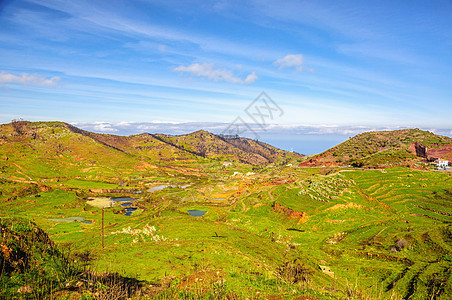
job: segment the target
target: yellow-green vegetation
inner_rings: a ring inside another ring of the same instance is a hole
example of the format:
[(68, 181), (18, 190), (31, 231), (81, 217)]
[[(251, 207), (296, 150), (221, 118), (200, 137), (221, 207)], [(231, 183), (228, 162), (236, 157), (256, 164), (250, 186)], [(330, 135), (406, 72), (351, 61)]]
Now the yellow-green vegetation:
[(75, 297), (81, 299), (116, 299), (125, 298), (136, 295), (141, 286), (138, 280), (124, 277), (116, 273), (107, 273), (97, 274), (91, 271), (86, 265), (91, 259), (89, 251), (74, 254), (69, 251), (63, 251), (57, 247), (44, 231), (28, 220), (17, 218), (1, 218), (0, 223), (0, 262), (2, 266), (0, 277), (0, 298), (5, 299), (66, 299)]
[(0, 221), (0, 260), (2, 267), (0, 286), (0, 297), (6, 299), (23, 294), (37, 298), (42, 298), (48, 295), (54, 290), (61, 289), (65, 283), (72, 280), (79, 271), (70, 258), (56, 248), (53, 243), (43, 231), (34, 224), (26, 220), (15, 218), (2, 218)]
[[(414, 165), (420, 162), (421, 160), (430, 158), (427, 150), (426, 153), (416, 153), (414, 145), (417, 144), (428, 149), (439, 149), (443, 147), (448, 147), (446, 152), (436, 158), (449, 155), (452, 150), (452, 139), (448, 137), (436, 135), (431, 132), (417, 129), (402, 129), (404, 130), (367, 132), (353, 137), (346, 141), (326, 151), (311, 158), (318, 165), (351, 165), (357, 167), (388, 167)], [(422, 163), (417, 167), (423, 168)]]
[[(119, 298), (198, 299), (450, 299), (452, 295), (451, 269), (452, 265), (452, 175), (447, 172), (421, 171), (402, 167), (371, 170), (357, 170), (346, 168), (301, 168), (290, 166), (285, 159), (262, 165), (249, 165), (233, 159), (230, 165), (214, 158), (199, 158), (189, 161), (152, 164), (143, 159), (151, 167), (136, 168), (136, 164), (128, 165), (128, 158), (137, 161), (135, 156), (124, 153), (124, 163), (106, 160), (98, 165), (100, 175), (86, 174), (68, 164), (53, 171), (58, 173), (58, 182), (49, 175), (33, 175), (32, 181), (24, 179), (40, 166), (28, 166), (14, 153), (21, 146), (4, 143), (0, 148), (9, 159), (2, 162), (4, 167), (1, 176), (0, 212), (3, 223), (13, 217), (35, 222), (59, 248), (71, 248), (72, 256), (65, 256), (68, 264), (83, 257), (89, 257), (90, 282), (102, 282), (102, 272), (117, 273), (121, 283), (118, 287), (110, 281), (102, 290), (76, 283), (85, 280), (77, 270), (73, 279), (53, 281), (52, 288), (43, 292), (97, 300), (101, 295)], [(19, 287), (27, 286), (23, 271), (13, 271), (2, 277), (2, 284), (10, 295), (33, 296)], [(102, 208), (88, 204), (90, 197), (121, 197), (130, 199), (115, 200), (117, 205), (104, 209), (104, 247), (102, 247)], [(207, 211), (203, 217), (190, 216), (189, 210)], [(31, 151), (23, 160), (32, 161), (38, 154)], [(13, 273), (19, 276), (14, 284), (7, 280)], [(125, 215), (127, 206), (137, 209), (129, 216)], [(126, 278), (137, 280), (131, 287), (125, 284)], [(79, 152), (75, 149), (67, 155), (76, 156)], [(6, 240), (0, 240), (1, 245), (7, 245)]]

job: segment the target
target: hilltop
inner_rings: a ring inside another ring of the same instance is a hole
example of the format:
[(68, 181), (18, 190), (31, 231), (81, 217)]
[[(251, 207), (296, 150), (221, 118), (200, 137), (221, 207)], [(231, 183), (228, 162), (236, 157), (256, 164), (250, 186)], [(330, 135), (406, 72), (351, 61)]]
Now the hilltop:
[(431, 132), (417, 129), (402, 129), (404, 130), (386, 131), (373, 131), (359, 134), (338, 145), (311, 157), (301, 164), (301, 166), (345, 166), (350, 165), (358, 167), (380, 167), (403, 166), (415, 166), (421, 162), (426, 163), (438, 159), (452, 159), (452, 139), (448, 137), (437, 135)]

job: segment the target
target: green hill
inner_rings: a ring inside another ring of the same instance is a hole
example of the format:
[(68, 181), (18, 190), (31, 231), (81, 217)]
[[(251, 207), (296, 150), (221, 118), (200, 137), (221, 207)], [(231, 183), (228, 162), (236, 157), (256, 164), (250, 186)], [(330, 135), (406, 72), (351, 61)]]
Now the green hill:
[(264, 143), (245, 138), (224, 138), (202, 130), (188, 134), (178, 136), (160, 135), (154, 135), (160, 139), (185, 151), (203, 157), (210, 158), (227, 159), (236, 160), (245, 163), (249, 163), (255, 165), (263, 165), (280, 160), (301, 158), (301, 155), (294, 153), (281, 150)]
[(436, 135), (428, 131), (424, 131), (417, 129), (403, 129), (405, 130), (385, 131), (377, 131), (362, 133), (322, 153), (309, 158), (301, 165), (308, 166), (320, 165), (330, 166), (347, 165), (369, 167), (412, 166), (421, 161), (426, 162), (441, 158), (449, 158), (452, 152), (452, 139), (448, 137)]
[(130, 154), (103, 143), (92, 138), (77, 128), (61, 122), (24, 122), (20, 129), (15, 128), (15, 124), (6, 124), (0, 125), (0, 171), (13, 175), (10, 179), (25, 180), (32, 180), (36, 178), (42, 178), (55, 179), (59, 177), (82, 177), (87, 178), (114, 177), (123, 176), (136, 170), (144, 170), (153, 168), (150, 164)]

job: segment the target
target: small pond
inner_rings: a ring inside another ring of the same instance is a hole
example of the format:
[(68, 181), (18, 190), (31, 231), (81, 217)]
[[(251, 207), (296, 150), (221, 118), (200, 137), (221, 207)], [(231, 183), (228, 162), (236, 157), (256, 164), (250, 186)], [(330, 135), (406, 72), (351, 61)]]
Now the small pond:
[(151, 193), (162, 190), (168, 187), (174, 187), (184, 189), (190, 186), (191, 185), (184, 185), (180, 186), (176, 185), (160, 185), (158, 186), (154, 186), (149, 188), (148, 191), (149, 192)]
[(187, 212), (192, 216), (197, 217), (201, 217), (205, 215), (206, 212), (207, 214), (207, 211), (193, 210), (188, 210)]
[(132, 206), (133, 203), (131, 202), (138, 200), (133, 198), (121, 197), (123, 198), (113, 198), (110, 200), (117, 202), (124, 202), (120, 204), (121, 207), (125, 207), (125, 216), (131, 216), (133, 212), (137, 210), (137, 208), (135, 207), (130, 207), (128, 206)]
[(122, 197), (120, 198), (111, 198), (111, 201), (115, 201), (116, 203), (116, 201), (123, 202), (129, 202), (137, 200), (138, 199), (126, 197)]
[(131, 216), (133, 212), (137, 210), (137, 208), (131, 207), (127, 207), (126, 209), (125, 207), (125, 212), (126, 210), (125, 216)]
[(162, 190), (168, 187), (178, 187), (175, 185), (160, 185), (158, 186), (154, 186), (149, 188), (148, 191), (149, 192), (151, 193), (154, 192)]

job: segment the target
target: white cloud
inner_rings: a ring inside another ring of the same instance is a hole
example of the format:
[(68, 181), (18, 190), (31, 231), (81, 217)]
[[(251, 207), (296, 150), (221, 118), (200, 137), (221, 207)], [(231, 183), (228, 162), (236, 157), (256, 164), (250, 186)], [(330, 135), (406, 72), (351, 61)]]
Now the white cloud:
[(205, 63), (203, 64), (195, 63), (188, 66), (179, 66), (173, 69), (175, 71), (188, 73), (192, 75), (200, 77), (204, 77), (216, 81), (224, 81), (236, 84), (250, 84), (254, 82), (258, 79), (258, 76), (253, 72), (243, 79), (235, 75), (232, 71), (224, 69), (218, 69), (214, 68), (214, 64)]
[(248, 83), (252, 83), (258, 79), (258, 76), (254, 73), (256, 72), (253, 72), (247, 76), (244, 82), (248, 84)]
[(0, 72), (0, 83), (18, 83), (26, 85), (47, 86), (55, 86), (59, 83), (60, 77), (55, 77), (47, 78), (41, 75), (35, 74), (31, 74), (23, 73), (19, 76), (14, 74), (4, 72)]
[(289, 54), (284, 57), (279, 59), (274, 62), (274, 65), (279, 66), (279, 69), (294, 67), (297, 71), (302, 71), (303, 67), (303, 56), (300, 54)]
[(107, 122), (94, 122), (94, 124), (92, 126), (92, 130), (96, 132), (107, 133), (116, 132), (120, 131), (116, 128), (113, 127), (115, 126), (111, 123)]

